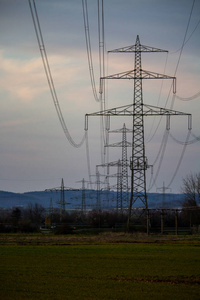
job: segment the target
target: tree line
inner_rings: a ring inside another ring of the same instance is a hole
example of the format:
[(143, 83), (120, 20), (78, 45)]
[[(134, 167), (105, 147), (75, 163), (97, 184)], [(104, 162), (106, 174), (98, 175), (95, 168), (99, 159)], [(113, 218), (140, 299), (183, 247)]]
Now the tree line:
[[(61, 216), (59, 209), (55, 209), (50, 212), (48, 211), (41, 205), (36, 203), (37, 204), (29, 204), (26, 208), (20, 207), (15, 207), (11, 209), (0, 209), (0, 232), (22, 232), (27, 233), (40, 232), (42, 225), (50, 228), (56, 234), (72, 233), (76, 226), (78, 229), (96, 228), (108, 228), (126, 230), (127, 215), (127, 211), (122, 212), (114, 210), (93, 210), (86, 212), (81, 211), (63, 212)], [(183, 179), (183, 184), (181, 189), (185, 199), (181, 210), (178, 211), (178, 219), (179, 227), (199, 228), (200, 222), (200, 173), (198, 174), (190, 174)], [(140, 217), (136, 216), (132, 218), (132, 230), (134, 231), (138, 230), (145, 231), (146, 223), (146, 215), (142, 214)], [(174, 227), (175, 218), (174, 217), (175, 211), (165, 209), (163, 213), (164, 227)], [(151, 228), (157, 228), (160, 226), (161, 218), (161, 211), (157, 210), (151, 210), (149, 219)]]

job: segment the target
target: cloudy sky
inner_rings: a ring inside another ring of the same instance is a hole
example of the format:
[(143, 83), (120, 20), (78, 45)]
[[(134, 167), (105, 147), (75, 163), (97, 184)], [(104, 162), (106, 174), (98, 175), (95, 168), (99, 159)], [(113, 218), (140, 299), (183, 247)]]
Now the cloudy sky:
[[(200, 137), (199, 124), (200, 96), (192, 97), (200, 92), (200, 0), (104, 0), (105, 42), (106, 51), (134, 44), (138, 34), (142, 44), (168, 50), (168, 53), (142, 54), (142, 69), (177, 77), (177, 97), (173, 103), (170, 80), (147, 80), (143, 82), (144, 103), (161, 107), (171, 107), (175, 110), (192, 114), (193, 126), (185, 152), (176, 176), (174, 176), (181, 157), (188, 132), (187, 116), (171, 118), (170, 134), (164, 151), (160, 150), (166, 126), (166, 120), (158, 117), (145, 119), (145, 131), (146, 153), (149, 164), (153, 166), (153, 175), (156, 179), (150, 191), (153, 192), (164, 185), (171, 188), (167, 192), (179, 193), (183, 177), (192, 172), (200, 172), (199, 145), (194, 136)], [(59, 122), (47, 82), (35, 33), (28, 0), (0, 0), (0, 152), (0, 190), (19, 192), (39, 190), (59, 186), (63, 177), (66, 186), (79, 188), (82, 184), (77, 182), (83, 179), (88, 180), (88, 168), (85, 142), (81, 148), (73, 148), (66, 138)], [(100, 111), (100, 104), (94, 99), (90, 81), (85, 38), (82, 4), (82, 0), (35, 0), (49, 62), (62, 113), (69, 131), (75, 142), (79, 143), (84, 134), (84, 122), (85, 114)], [(107, 107), (111, 108), (133, 103), (133, 81), (107, 80), (105, 97)], [(98, 14), (97, 1), (87, 0), (93, 63), (97, 92), (99, 91), (99, 73)], [(95, 175), (97, 165), (101, 164), (100, 135), (100, 121), (97, 116), (89, 119), (89, 128), (88, 132), (91, 174)], [(130, 70), (134, 68), (134, 54), (105, 54), (106, 75)], [(131, 128), (131, 119), (118, 117), (111, 122), (111, 130), (120, 129), (125, 122), (127, 128)], [(121, 148), (109, 147), (109, 161), (121, 159)], [(121, 134), (110, 133), (110, 143), (121, 142)], [(150, 168), (147, 172), (147, 188), (152, 185), (152, 176)], [(187, 101), (180, 100), (179, 97), (193, 98)], [(112, 168), (110, 174), (116, 174), (116, 168)], [(131, 142), (131, 135), (127, 133), (127, 140)], [(117, 180), (112, 177), (112, 185)], [(131, 154), (128, 148), (128, 159)], [(103, 172), (103, 167), (98, 170)]]

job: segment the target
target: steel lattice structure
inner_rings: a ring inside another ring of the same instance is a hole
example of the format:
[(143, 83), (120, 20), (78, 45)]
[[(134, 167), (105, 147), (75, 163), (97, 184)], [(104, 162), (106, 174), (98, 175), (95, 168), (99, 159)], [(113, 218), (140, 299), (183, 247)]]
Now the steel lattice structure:
[(119, 208), (122, 212), (123, 203), (122, 202), (122, 165), (120, 160), (119, 158), (117, 165), (117, 201), (116, 205), (117, 211), (117, 213)]
[(169, 79), (173, 80), (173, 93), (176, 93), (176, 78), (162, 74), (144, 70), (142, 69), (141, 56), (142, 52), (146, 53), (153, 52), (153, 53), (160, 52), (166, 52), (168, 51), (157, 48), (141, 45), (140, 42), (139, 36), (137, 36), (135, 45), (121, 48), (109, 51), (111, 53), (135, 53), (135, 63), (134, 70), (132, 70), (100, 78), (102, 82), (105, 79), (134, 79), (134, 91), (133, 104), (131, 104), (102, 111), (90, 114), (86, 114), (85, 119), (85, 130), (88, 130), (88, 116), (106, 116), (108, 125), (110, 123), (109, 118), (112, 116), (133, 116), (133, 122), (132, 149), (132, 155), (130, 160), (131, 176), (131, 192), (129, 214), (129, 220), (130, 222), (132, 207), (136, 201), (139, 201), (146, 210), (148, 207), (146, 189), (146, 171), (148, 167), (147, 159), (145, 155), (144, 132), (144, 116), (156, 116), (167, 115), (167, 129), (170, 129), (169, 120), (170, 116), (184, 115), (188, 115), (188, 128), (191, 129), (191, 114), (154, 106), (144, 104), (143, 99), (142, 80), (147, 79)]
[[(117, 183), (118, 188), (118, 192), (120, 189), (120, 194), (121, 208), (122, 210), (122, 204), (126, 204), (126, 208), (127, 207), (128, 199), (128, 189), (129, 191), (128, 182), (128, 166), (127, 151), (127, 147), (131, 147), (132, 145), (131, 143), (127, 141), (127, 132), (132, 132), (132, 130), (127, 129), (125, 123), (124, 123), (122, 128), (121, 129), (109, 131), (109, 133), (122, 133), (122, 142), (106, 145), (108, 147), (122, 147), (122, 157), (120, 163), (120, 167), (118, 167), (118, 172), (117, 179), (119, 175), (119, 169), (120, 171), (120, 182), (118, 179), (118, 185)], [(119, 189), (119, 181), (121, 185)]]
[(64, 186), (64, 182), (63, 177), (61, 181), (61, 186), (59, 187), (47, 189), (44, 190), (47, 191), (60, 191), (60, 201), (58, 203), (60, 206), (60, 222), (62, 219), (63, 215), (65, 211), (65, 204), (71, 204), (65, 201), (65, 191), (79, 191), (79, 189), (68, 188)]

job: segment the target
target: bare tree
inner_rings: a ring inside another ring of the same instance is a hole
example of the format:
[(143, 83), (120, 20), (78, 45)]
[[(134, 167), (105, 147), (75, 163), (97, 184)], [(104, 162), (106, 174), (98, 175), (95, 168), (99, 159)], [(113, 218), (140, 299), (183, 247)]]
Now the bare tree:
[(192, 173), (188, 175), (183, 180), (183, 185), (181, 189), (185, 196), (185, 203), (184, 201), (185, 206), (198, 206), (200, 203), (200, 173), (192, 174)]

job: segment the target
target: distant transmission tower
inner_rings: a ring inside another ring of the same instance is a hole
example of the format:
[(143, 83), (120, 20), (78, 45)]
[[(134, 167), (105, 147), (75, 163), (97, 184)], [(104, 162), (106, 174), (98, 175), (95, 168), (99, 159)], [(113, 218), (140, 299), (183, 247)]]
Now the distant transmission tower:
[(100, 175), (98, 171), (96, 173), (96, 177), (97, 193), (96, 206), (96, 210), (101, 210), (101, 195), (100, 182), (101, 184), (100, 179)]
[(81, 213), (83, 214), (84, 213), (86, 209), (85, 194), (85, 181), (83, 177), (82, 184), (82, 200)]
[(122, 161), (118, 160), (117, 169), (117, 201), (116, 205), (117, 213), (119, 209), (122, 211), (123, 204), (122, 203), (122, 173), (121, 162)]
[[(122, 141), (120, 142), (110, 144), (106, 143), (105, 147), (121, 147), (122, 149), (122, 155), (121, 160), (119, 159), (118, 161), (110, 162), (103, 164), (95, 166), (98, 167), (106, 167), (107, 169), (107, 174), (106, 178), (107, 186), (109, 186), (108, 181), (109, 177), (117, 177), (117, 201), (116, 208), (122, 210), (124, 206), (127, 208), (128, 202), (128, 193), (129, 189), (128, 184), (128, 168), (127, 151), (127, 147), (131, 147), (131, 143), (127, 141), (127, 137), (126, 133), (128, 132), (132, 132), (132, 130), (127, 129), (125, 123), (124, 123), (122, 128), (110, 131), (108, 129), (108, 134), (111, 133), (122, 133)], [(117, 167), (117, 174), (111, 175), (109, 175), (109, 169), (112, 165)]]
[(56, 188), (47, 189), (44, 191), (60, 191), (60, 201), (57, 203), (60, 204), (60, 221), (62, 221), (62, 218), (65, 211), (65, 204), (69, 204), (69, 203), (65, 201), (65, 191), (79, 191), (79, 189), (76, 189), (68, 188), (64, 186), (64, 182), (63, 177), (61, 181), (61, 186)]
[(122, 147), (122, 158), (120, 164), (122, 165), (120, 166), (121, 172), (121, 203), (125, 204), (125, 202), (127, 206), (128, 200), (128, 193), (129, 189), (128, 184), (128, 166), (127, 151), (127, 147), (131, 147), (132, 146), (130, 142), (127, 141), (127, 132), (132, 132), (132, 130), (127, 129), (125, 123), (123, 124), (123, 128), (115, 130), (109, 131), (109, 133), (122, 133), (122, 142), (106, 145), (108, 147)]
[(166, 52), (168, 51), (146, 46), (140, 44), (139, 36), (137, 36), (135, 45), (133, 45), (109, 51), (113, 53), (135, 53), (135, 65), (133, 70), (107, 76), (101, 78), (101, 81), (105, 79), (134, 79), (134, 91), (133, 104), (110, 109), (90, 114), (86, 114), (85, 123), (85, 130), (88, 130), (88, 116), (106, 116), (108, 120), (112, 116), (133, 116), (133, 122), (132, 149), (132, 155), (130, 159), (131, 179), (131, 192), (128, 221), (128, 229), (129, 227), (132, 211), (132, 206), (138, 201), (146, 210), (148, 207), (146, 189), (146, 171), (148, 167), (147, 159), (145, 155), (144, 132), (144, 116), (154, 116), (167, 115), (167, 130), (170, 130), (170, 116), (185, 115), (189, 116), (188, 128), (191, 130), (191, 114), (188, 114), (168, 109), (144, 104), (143, 100), (142, 79), (173, 79), (173, 93), (176, 93), (176, 78), (148, 71), (142, 69), (141, 58), (141, 53), (160, 52)]
[(165, 198), (166, 194), (166, 190), (172, 190), (170, 188), (166, 187), (164, 182), (163, 181), (163, 186), (159, 188), (157, 188), (157, 190), (161, 190), (163, 195), (162, 198), (162, 203), (161, 208), (164, 208), (166, 203), (166, 196)]

